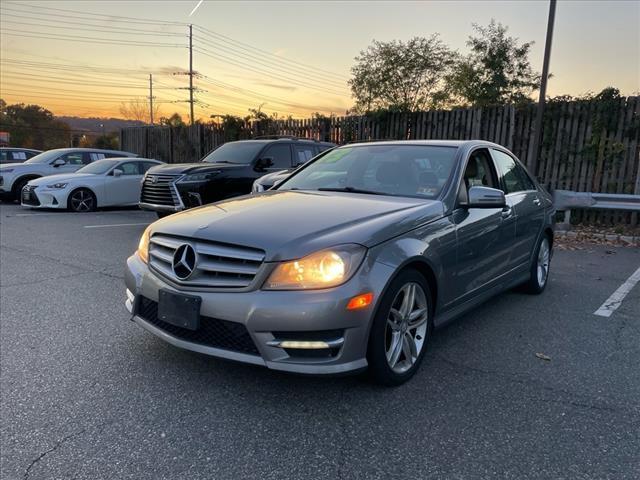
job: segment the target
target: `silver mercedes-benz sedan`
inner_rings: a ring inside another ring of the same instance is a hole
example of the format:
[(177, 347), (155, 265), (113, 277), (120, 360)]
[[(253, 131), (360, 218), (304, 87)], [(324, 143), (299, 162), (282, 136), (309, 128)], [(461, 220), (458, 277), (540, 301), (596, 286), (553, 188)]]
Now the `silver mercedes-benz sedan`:
[(554, 209), (549, 195), (506, 148), (484, 141), (400, 141), (346, 145), (323, 154), (295, 172), (274, 190), (230, 199), (170, 216), (151, 224), (142, 235), (137, 252), (128, 259), (126, 271), (127, 305), (134, 322), (173, 345), (206, 354), (292, 372), (312, 374), (336, 374), (367, 369), (380, 384), (397, 385), (409, 379), (419, 367), (434, 329), (498, 293), (519, 286), (531, 293), (542, 293), (547, 283), (553, 241)]

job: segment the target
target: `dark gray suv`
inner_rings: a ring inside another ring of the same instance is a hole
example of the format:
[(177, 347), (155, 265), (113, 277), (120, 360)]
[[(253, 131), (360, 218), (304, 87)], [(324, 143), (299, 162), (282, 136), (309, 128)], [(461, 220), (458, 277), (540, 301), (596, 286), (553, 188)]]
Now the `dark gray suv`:
[(285, 371), (314, 374), (332, 374), (369, 369), (378, 382), (393, 385), (403, 383), (417, 371), (435, 327), (440, 326), (496, 294), (519, 285), (531, 293), (542, 293), (547, 283), (553, 240), (554, 208), (550, 197), (510, 152), (499, 145), (481, 141), (399, 141), (349, 145), (326, 152), (299, 169), (274, 190), (220, 202), (165, 218), (150, 225), (142, 236), (137, 252), (128, 259), (126, 273), (127, 307), (136, 323), (168, 342), (190, 350)]

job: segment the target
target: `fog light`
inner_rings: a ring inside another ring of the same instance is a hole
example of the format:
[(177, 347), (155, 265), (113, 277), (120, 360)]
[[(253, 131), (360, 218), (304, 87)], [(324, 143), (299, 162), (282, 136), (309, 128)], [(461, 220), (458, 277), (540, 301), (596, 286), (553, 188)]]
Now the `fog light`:
[(368, 306), (372, 303), (373, 299), (373, 293), (368, 293), (362, 294), (352, 298), (349, 302), (347, 306), (347, 310), (354, 310), (364, 308)]
[(330, 348), (329, 343), (322, 341), (303, 341), (285, 340), (280, 342), (279, 347), (285, 349), (326, 349)]

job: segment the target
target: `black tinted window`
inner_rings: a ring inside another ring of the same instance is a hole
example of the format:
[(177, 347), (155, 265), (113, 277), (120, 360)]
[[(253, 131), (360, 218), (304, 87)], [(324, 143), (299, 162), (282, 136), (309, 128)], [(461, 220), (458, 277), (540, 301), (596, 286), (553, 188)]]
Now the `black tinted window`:
[(121, 164), (121, 165), (117, 168), (123, 171), (123, 175), (140, 175), (139, 166), (139, 162), (129, 162)]
[(142, 174), (146, 173), (146, 171), (155, 166), (157, 166), (157, 164), (150, 162), (140, 162), (140, 173)]
[(535, 189), (536, 188), (524, 169), (516, 163), (514, 159), (508, 155), (498, 150), (492, 150), (492, 155), (503, 178), (506, 194)]
[(75, 153), (70, 153), (66, 154), (61, 157), (60, 158), (64, 160), (67, 164), (72, 165), (83, 165), (83, 153), (81, 152), (77, 152)]
[(262, 158), (271, 158), (273, 165), (268, 168), (281, 169), (286, 169), (291, 168), (292, 164), (291, 159), (291, 150), (289, 144), (276, 144), (267, 148), (263, 154), (262, 153)]

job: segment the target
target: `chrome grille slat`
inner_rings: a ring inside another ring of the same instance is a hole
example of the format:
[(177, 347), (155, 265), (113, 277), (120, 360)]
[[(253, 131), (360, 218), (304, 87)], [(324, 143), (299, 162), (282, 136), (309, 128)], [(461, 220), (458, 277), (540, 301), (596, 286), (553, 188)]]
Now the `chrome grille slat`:
[[(161, 234), (155, 234), (150, 238), (149, 257), (150, 266), (162, 275), (179, 284), (198, 287), (223, 288), (243, 288), (249, 286), (257, 274), (265, 257), (265, 253), (254, 248), (224, 244), (193, 239), (177, 237)], [(172, 265), (175, 251), (183, 244), (190, 244), (196, 252), (196, 264), (193, 272), (187, 280), (181, 280), (174, 274)]]
[[(147, 174), (144, 179), (141, 191), (141, 202), (145, 203), (163, 205), (168, 205), (177, 207), (180, 206), (180, 201), (177, 196), (174, 185), (175, 180), (181, 176), (179, 175), (169, 175)], [(155, 178), (155, 183), (151, 180)]]

